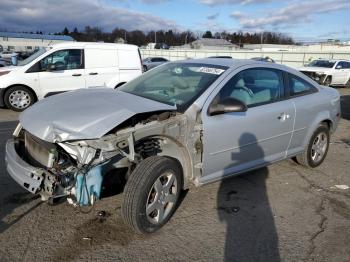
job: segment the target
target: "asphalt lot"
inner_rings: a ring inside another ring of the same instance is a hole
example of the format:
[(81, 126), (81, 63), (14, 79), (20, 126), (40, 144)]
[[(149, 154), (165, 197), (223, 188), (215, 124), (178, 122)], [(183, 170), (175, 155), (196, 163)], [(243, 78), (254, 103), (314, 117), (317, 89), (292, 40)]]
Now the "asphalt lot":
[[(7, 110), (0, 109), (0, 261), (200, 261), (350, 261), (350, 189), (338, 189), (335, 185), (350, 185), (350, 89), (338, 89), (342, 94), (342, 104), (343, 118), (336, 132), (332, 137), (331, 144), (327, 158), (321, 166), (313, 170), (306, 169), (289, 160), (233, 178), (199, 188), (189, 190), (174, 216), (164, 228), (155, 234), (144, 236), (136, 235), (124, 226), (120, 214), (122, 194), (107, 197), (98, 202), (90, 213), (85, 214), (64, 202), (51, 206), (21, 189), (6, 173), (4, 159), (4, 145), (16, 124), (18, 114)], [(108, 216), (103, 220), (97, 218), (97, 212), (104, 209)]]

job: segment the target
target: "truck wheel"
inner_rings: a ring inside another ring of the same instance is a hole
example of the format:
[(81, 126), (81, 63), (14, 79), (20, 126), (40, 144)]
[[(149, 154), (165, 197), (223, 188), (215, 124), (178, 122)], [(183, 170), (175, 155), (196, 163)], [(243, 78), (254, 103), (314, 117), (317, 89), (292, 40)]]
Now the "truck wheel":
[(330, 135), (329, 134), (329, 129), (326, 124), (321, 124), (315, 131), (310, 140), (307, 147), (305, 148), (304, 152), (299, 155), (295, 156), (298, 163), (302, 165), (307, 167), (312, 168), (319, 166), (324, 160), (327, 154), (329, 146)]
[(182, 188), (182, 171), (177, 162), (169, 158), (156, 156), (152, 156), (144, 160), (138, 164), (128, 180), (124, 190), (124, 198), (122, 206), (122, 215), (125, 223), (139, 233), (151, 233), (156, 231), (162, 227), (168, 221), (175, 211)]
[(11, 109), (14, 111), (22, 111), (29, 107), (30, 106), (35, 102), (35, 97), (32, 91), (31, 92), (28, 88), (21, 86), (13, 86), (7, 90), (4, 96), (4, 102), (7, 108)]

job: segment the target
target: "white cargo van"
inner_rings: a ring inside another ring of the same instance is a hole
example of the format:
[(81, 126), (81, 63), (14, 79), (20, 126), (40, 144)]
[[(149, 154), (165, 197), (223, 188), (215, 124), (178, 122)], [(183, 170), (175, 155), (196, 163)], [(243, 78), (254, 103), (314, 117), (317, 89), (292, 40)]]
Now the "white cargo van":
[(16, 111), (21, 111), (28, 107), (36, 101), (51, 95), (82, 88), (86, 88), (100, 86), (104, 86), (110, 88), (116, 88), (142, 74), (142, 63), (138, 47), (133, 45), (101, 43), (95, 43), (71, 42), (67, 43), (57, 44), (39, 51), (23, 61), (19, 62), (18, 66), (10, 67), (2, 67), (0, 70), (0, 106), (5, 106)]

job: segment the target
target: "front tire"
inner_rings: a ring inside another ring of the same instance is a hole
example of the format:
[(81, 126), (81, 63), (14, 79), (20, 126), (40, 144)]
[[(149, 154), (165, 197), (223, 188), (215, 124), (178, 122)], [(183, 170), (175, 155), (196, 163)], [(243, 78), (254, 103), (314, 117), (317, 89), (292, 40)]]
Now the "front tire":
[(322, 164), (327, 154), (329, 147), (330, 135), (328, 126), (325, 124), (321, 124), (315, 131), (310, 140), (304, 152), (296, 156), (297, 162), (305, 167), (314, 168)]
[(125, 223), (139, 233), (151, 233), (156, 231), (166, 224), (173, 214), (176, 209), (179, 198), (182, 188), (182, 172), (178, 163), (174, 160), (166, 157), (152, 156), (144, 160), (138, 164), (128, 180), (124, 190), (124, 200), (122, 206), (122, 215)]
[(24, 110), (30, 106), (35, 102), (35, 96), (32, 91), (27, 88), (23, 86), (13, 86), (7, 90), (4, 96), (4, 102), (7, 108), (8, 108), (14, 111), (18, 111), (19, 112)]

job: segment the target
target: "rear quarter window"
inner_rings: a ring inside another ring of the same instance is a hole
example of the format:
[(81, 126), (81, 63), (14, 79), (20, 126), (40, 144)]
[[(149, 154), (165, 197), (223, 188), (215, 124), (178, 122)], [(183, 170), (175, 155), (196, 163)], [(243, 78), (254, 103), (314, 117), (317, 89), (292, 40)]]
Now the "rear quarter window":
[(312, 93), (317, 92), (317, 88), (312, 85), (312, 84), (297, 76), (290, 74), (289, 75), (289, 88), (290, 96), (295, 96), (304, 95)]

